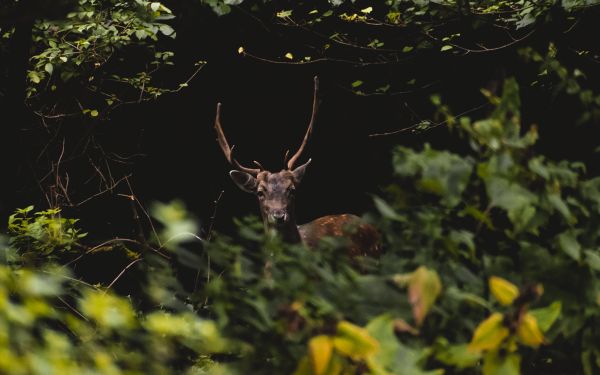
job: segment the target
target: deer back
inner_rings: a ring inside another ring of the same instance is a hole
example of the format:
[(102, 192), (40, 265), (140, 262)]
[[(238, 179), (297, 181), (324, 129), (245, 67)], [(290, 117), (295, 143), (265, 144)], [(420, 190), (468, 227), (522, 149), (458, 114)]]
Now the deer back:
[(308, 223), (298, 226), (298, 228), (303, 243), (310, 248), (315, 249), (318, 245), (320, 240), (325, 237), (341, 238), (347, 240), (347, 252), (350, 257), (369, 255), (367, 256), (378, 256), (380, 253), (380, 236), (378, 231), (371, 225), (363, 221), (360, 217), (349, 214), (343, 214), (339, 215), (330, 215), (318, 218)]

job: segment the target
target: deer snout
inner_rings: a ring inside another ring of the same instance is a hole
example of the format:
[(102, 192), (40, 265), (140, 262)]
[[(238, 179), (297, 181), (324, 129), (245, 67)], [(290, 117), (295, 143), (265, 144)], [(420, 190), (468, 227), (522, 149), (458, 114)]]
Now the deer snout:
[(273, 223), (280, 224), (287, 222), (289, 216), (285, 210), (274, 210), (270, 212), (270, 218)]

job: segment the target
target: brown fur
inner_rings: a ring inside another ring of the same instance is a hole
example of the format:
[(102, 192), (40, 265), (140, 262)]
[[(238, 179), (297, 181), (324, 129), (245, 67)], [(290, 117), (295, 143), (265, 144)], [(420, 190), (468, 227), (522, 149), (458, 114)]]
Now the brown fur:
[(303, 243), (310, 248), (317, 248), (320, 239), (324, 237), (345, 238), (349, 238), (348, 251), (348, 255), (352, 257), (361, 256), (378, 256), (380, 253), (380, 236), (376, 228), (369, 224), (363, 222), (360, 217), (349, 214), (342, 214), (340, 215), (330, 215), (318, 218), (308, 223), (298, 226), (299, 233)]

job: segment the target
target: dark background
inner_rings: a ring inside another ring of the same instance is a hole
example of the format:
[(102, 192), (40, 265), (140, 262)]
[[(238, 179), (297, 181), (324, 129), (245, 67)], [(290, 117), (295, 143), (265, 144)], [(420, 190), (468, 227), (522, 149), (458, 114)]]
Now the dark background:
[[(434, 111), (428, 96), (438, 92), (456, 115), (487, 102), (478, 90), (484, 87), (497, 92), (503, 77), (532, 75), (516, 54), (519, 45), (486, 54), (446, 55), (419, 52), (400, 62), (365, 66), (331, 62), (300, 65), (268, 63), (237, 53), (240, 46), (256, 55), (282, 61), (286, 52), (300, 49), (311, 43), (311, 36), (302, 31), (265, 24), (238, 7), (225, 17), (217, 17), (208, 9), (173, 1), (170, 6), (178, 17), (173, 21), (178, 37), (173, 41), (166, 41), (164, 47), (175, 52), (175, 67), (159, 76), (165, 86), (175, 86), (187, 78), (198, 60), (209, 61), (186, 90), (164, 96), (155, 102), (123, 107), (113, 112), (108, 121), (96, 123), (65, 121), (58, 137), (48, 135), (39, 124), (20, 129), (21, 143), (15, 142), (16, 152), (26, 158), (18, 173), (19, 186), (16, 198), (4, 206), (9, 211), (32, 203), (41, 208), (47, 204), (43, 194), (50, 182), (38, 183), (62, 152), (61, 136), (66, 140), (62, 168), (70, 175), (72, 197), (82, 200), (98, 191), (98, 181), (89, 162), (99, 155), (114, 154), (123, 159), (110, 167), (115, 179), (131, 172), (130, 184), (135, 195), (145, 206), (154, 200), (182, 199), (206, 229), (214, 212), (214, 201), (223, 190), (214, 225), (216, 230), (228, 232), (232, 230), (232, 217), (258, 212), (255, 198), (238, 190), (227, 176), (230, 168), (216, 142), (213, 128), (216, 102), (222, 102), (222, 123), (230, 144), (235, 144), (237, 158), (245, 165), (256, 159), (271, 171), (282, 169), (285, 149), (295, 150), (301, 142), (311, 114), (313, 76), (318, 75), (321, 83), (319, 112), (314, 133), (301, 160), (313, 159), (298, 196), (297, 215), (300, 224), (323, 215), (346, 212), (361, 214), (371, 209), (371, 194), (378, 194), (391, 177), (390, 155), (393, 145), (420, 147), (427, 141), (435, 146), (464, 151), (468, 149), (458, 134), (441, 126), (419, 133), (408, 132), (382, 137), (368, 137), (374, 133), (400, 129), (416, 124)], [(555, 107), (553, 94), (522, 85), (523, 125), (528, 126), (535, 118), (540, 128), (539, 149), (554, 159), (567, 158), (589, 162), (591, 173), (598, 173), (592, 146), (597, 142), (596, 128), (575, 126), (573, 119), (578, 107)], [(65, 214), (81, 218), (80, 226), (99, 237), (130, 236), (138, 229), (130, 201), (120, 194), (131, 194), (129, 187), (122, 182), (112, 191), (75, 207), (65, 208)], [(358, 96), (351, 92), (350, 83), (358, 79), (368, 82), (402, 82), (416, 77), (415, 87), (402, 94), (386, 96)], [(543, 50), (550, 40), (567, 37), (542, 27), (526, 42)], [(568, 37), (574, 39), (591, 31), (583, 20), (582, 26)], [(468, 114), (475, 119), (490, 112), (489, 106)], [(132, 54), (123, 64), (135, 63), (136, 55)], [(351, 58), (356, 53), (350, 49), (345, 52)]]

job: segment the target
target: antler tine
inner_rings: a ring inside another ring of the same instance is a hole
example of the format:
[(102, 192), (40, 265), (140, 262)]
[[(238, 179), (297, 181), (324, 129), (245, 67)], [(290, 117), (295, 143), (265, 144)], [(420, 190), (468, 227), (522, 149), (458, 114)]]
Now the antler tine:
[(312, 132), (313, 126), (315, 121), (318, 108), (318, 97), (319, 81), (317, 75), (314, 78), (314, 83), (313, 104), (312, 113), (309, 125), (305, 135), (303, 141), (298, 150), (289, 160), (287, 164), (288, 170), (292, 170), (294, 165), (297, 160), (301, 155), (307, 143), (309, 137)]
[(220, 113), (221, 103), (217, 103), (216, 115), (215, 122), (215, 129), (217, 133), (217, 140), (228, 162), (239, 170), (255, 175), (259, 173), (262, 169), (249, 168), (242, 166), (233, 156), (233, 152), (234, 146), (230, 147), (225, 136), (221, 126), (220, 117)]

